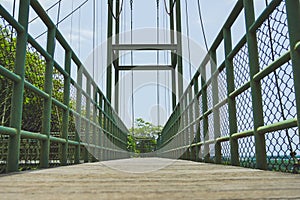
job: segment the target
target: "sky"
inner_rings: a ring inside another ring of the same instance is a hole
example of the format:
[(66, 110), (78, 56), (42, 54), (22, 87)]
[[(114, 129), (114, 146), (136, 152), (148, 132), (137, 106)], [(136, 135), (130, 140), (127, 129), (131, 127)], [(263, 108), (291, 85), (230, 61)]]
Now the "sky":
[[(58, 27), (68, 42), (94, 78), (105, 95), (106, 92), (106, 54), (107, 16), (107, 0), (96, 0), (95, 9), (93, 9), (93, 0), (89, 0), (70, 17), (66, 18)], [(170, 72), (143, 71), (133, 72), (134, 79), (132, 88), (132, 72), (128, 71), (120, 73), (121, 78), (119, 83), (120, 93), (120, 116), (128, 127), (131, 127), (132, 117), (132, 100), (134, 101), (134, 118), (142, 118), (155, 124), (164, 125), (172, 111), (171, 108), (171, 93)], [(198, 13), (197, 0), (181, 0), (182, 25), (183, 43), (184, 70), (183, 74), (184, 86), (188, 84), (196, 69), (206, 52)], [(156, 31), (157, 23), (157, 13), (156, 0), (133, 0), (133, 43), (158, 43)], [(208, 46), (213, 42), (237, 0), (201, 0), (202, 15)], [(156, 52), (142, 52), (134, 54), (133, 64), (165, 64), (169, 63), (168, 52), (161, 52), (158, 60)], [(130, 0), (124, 0), (122, 11), (120, 18), (121, 24), (121, 32), (125, 33), (120, 36), (122, 43), (130, 43)], [(168, 32), (161, 29), (168, 29), (168, 16), (165, 11), (164, 0), (159, 0), (159, 26), (160, 30), (159, 39), (159, 43), (168, 43), (169, 39)], [(62, 0), (59, 18), (61, 20), (80, 5), (86, 1), (82, 0)], [(244, 28), (242, 21), (244, 17), (242, 12), (232, 29), (233, 39), (233, 44), (237, 43), (244, 32)], [(29, 33), (35, 38), (45, 31), (46, 29), (41, 20), (38, 19), (29, 24)], [(63, 57), (64, 51), (57, 42), (56, 46), (55, 59), (62, 67), (64, 63)], [(58, 13), (58, 4), (47, 13), (56, 24)], [(1, 0), (1, 4), (12, 14), (13, 0)], [(255, 1), (256, 15), (257, 17), (264, 7), (264, 1), (260, 0)], [(126, 54), (120, 59), (123, 64), (131, 64), (130, 52), (124, 52)], [(41, 4), (45, 10), (56, 2), (52, 0), (40, 0)], [(95, 10), (96, 21), (95, 30), (95, 45), (93, 45), (93, 10)], [(217, 60), (222, 61), (223, 46), (221, 45), (217, 51)], [(46, 34), (36, 39), (41, 44), (46, 48)], [(76, 81), (76, 66), (72, 65), (72, 76)], [(190, 57), (188, 52), (187, 31), (189, 31), (190, 45)], [(30, 13), (30, 21), (37, 16), (31, 8)], [(92, 59), (95, 60), (96, 66), (92, 65)], [(186, 12), (186, 1), (188, 6), (188, 12)], [(18, 8), (18, 0), (16, 2), (16, 8)], [(156, 93), (159, 93), (159, 100), (157, 97)], [(157, 85), (159, 85), (159, 92), (157, 90)], [(134, 94), (132, 99), (132, 89)], [(17, 10), (15, 16), (17, 19)], [(186, 21), (188, 15), (188, 24)]]

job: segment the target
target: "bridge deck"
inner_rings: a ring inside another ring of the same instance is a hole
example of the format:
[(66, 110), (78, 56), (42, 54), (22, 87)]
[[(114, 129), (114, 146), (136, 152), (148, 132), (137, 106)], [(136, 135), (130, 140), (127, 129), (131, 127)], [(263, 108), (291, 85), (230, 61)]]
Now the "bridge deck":
[[(156, 158), (141, 158), (137, 159), (132, 159), (91, 163), (41, 170), (32, 171), (0, 176), (0, 199), (73, 199), (172, 199), (267, 199), (300, 199), (300, 175), (286, 174), (275, 172), (255, 170), (236, 167), (198, 163), (187, 161), (172, 160)], [(145, 173), (130, 173), (128, 170), (139, 172)], [(168, 167), (160, 168), (166, 165)], [(121, 169), (116, 170), (112, 168)]]

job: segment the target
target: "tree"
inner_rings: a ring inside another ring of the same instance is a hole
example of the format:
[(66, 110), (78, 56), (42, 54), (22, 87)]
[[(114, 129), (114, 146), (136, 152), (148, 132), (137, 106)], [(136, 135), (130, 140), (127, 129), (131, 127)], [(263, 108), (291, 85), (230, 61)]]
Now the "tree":
[(138, 153), (147, 153), (155, 151), (156, 145), (156, 141), (162, 129), (162, 126), (155, 126), (151, 123), (146, 121), (141, 118), (137, 118), (135, 121), (135, 128), (133, 129), (134, 128), (129, 129), (130, 133), (128, 137), (128, 149), (133, 152)]
[[(22, 124), (22, 129), (25, 130), (35, 132), (40, 132), (42, 124), (41, 122), (44, 104), (44, 99), (40, 96), (29, 89), (25, 88), (24, 93)], [(25, 66), (25, 80), (41, 90), (44, 90), (46, 62), (39, 52), (34, 49), (29, 43), (27, 47)], [(7, 28), (0, 25), (0, 65), (10, 71), (14, 71), (14, 67), (16, 51), (16, 38), (14, 33)], [(0, 125), (5, 126), (9, 126), (12, 94), (13, 82), (0, 74)], [(53, 92), (52, 96), (63, 103), (63, 90), (64, 86), (63, 77), (57, 70), (54, 70), (53, 77)], [(57, 108), (52, 110), (51, 117), (51, 131), (55, 131), (59, 132), (62, 120), (62, 111)]]

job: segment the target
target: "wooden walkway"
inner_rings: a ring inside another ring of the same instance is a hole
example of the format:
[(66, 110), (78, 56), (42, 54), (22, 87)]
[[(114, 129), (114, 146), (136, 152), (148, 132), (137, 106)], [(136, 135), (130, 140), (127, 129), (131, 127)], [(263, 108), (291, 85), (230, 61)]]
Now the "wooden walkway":
[[(149, 199), (153, 200), (160, 199), (300, 199), (300, 175), (288, 174), (266, 171), (255, 170), (236, 167), (198, 163), (187, 161), (175, 161), (166, 159), (154, 158), (139, 158), (137, 159), (132, 159), (91, 163), (41, 170), (32, 171), (0, 176), (0, 199), (37, 199), (41, 200), (54, 199), (69, 199), (73, 200), (78, 199)], [(139, 173), (127, 172), (129, 170), (134, 171)]]

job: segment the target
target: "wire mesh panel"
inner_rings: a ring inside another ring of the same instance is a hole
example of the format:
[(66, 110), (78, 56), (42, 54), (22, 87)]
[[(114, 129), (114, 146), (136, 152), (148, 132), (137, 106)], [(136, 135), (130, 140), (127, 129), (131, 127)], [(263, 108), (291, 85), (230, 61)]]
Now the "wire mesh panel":
[(16, 55), (16, 31), (1, 15), (0, 17), (0, 65), (11, 71), (14, 71), (14, 66)]
[(45, 76), (46, 66), (46, 62), (45, 58), (41, 55), (41, 53), (36, 50), (30, 43), (28, 43), (26, 56), (25, 73), (25, 79), (36, 87), (41, 90), (44, 90), (45, 84)]
[(270, 124), (296, 117), (296, 101), (294, 87), (293, 85), (294, 81), (292, 71), (292, 67), (290, 63), (287, 63), (266, 77), (261, 81), (262, 85), (263, 108), (264, 114), (264, 124)]
[(229, 141), (225, 141), (227, 142), (221, 142), (221, 163), (224, 164), (230, 164), (231, 157), (230, 150), (230, 145)]
[[(49, 166), (52, 167), (60, 166), (60, 157), (61, 159), (60, 152), (60, 144), (57, 142), (55, 142), (51, 141), (50, 144), (49, 162)], [(52, 132), (51, 135), (57, 137), (59, 137), (60, 133), (56, 133)]]
[(40, 133), (42, 128), (42, 119), (44, 103), (44, 99), (40, 96), (29, 89), (25, 87), (24, 94), (23, 108), (22, 119), (22, 130), (30, 131), (31, 132)]
[(244, 92), (236, 97), (236, 109), (237, 113), (236, 114), (237, 118), (237, 122), (238, 132), (243, 132), (241, 131), (249, 130), (253, 129), (253, 112), (251, 92), (251, 89), (249, 89)]
[(207, 106), (208, 110), (212, 109), (213, 105), (213, 97), (212, 84), (209, 84), (207, 88)]
[(257, 36), (257, 42), (258, 46), (259, 58), (260, 68), (263, 69), (273, 62), (282, 55), (288, 51), (290, 47), (289, 40), (286, 10), (284, 1), (282, 1), (265, 21), (259, 28), (256, 32)]
[(0, 135), (0, 174), (3, 173), (5, 173), (7, 160), (8, 148), (8, 144), (9, 136), (5, 135)]
[(255, 168), (256, 167), (255, 152), (255, 147), (254, 136), (249, 136), (251, 137), (247, 137), (239, 139), (238, 138), (239, 149), (239, 153), (240, 165), (243, 167), (251, 168)]
[(213, 140), (215, 135), (213, 134), (215, 134), (214, 125), (214, 115), (213, 113), (209, 115), (208, 116), (208, 135), (207, 139), (212, 140)]
[(35, 169), (39, 166), (40, 154), (40, 142), (39, 140), (31, 139), (21, 139), (20, 150), (20, 170), (24, 171), (25, 170), (31, 170)]
[(10, 123), (11, 106), (11, 102), (13, 86), (13, 82), (5, 77), (0, 75), (0, 125), (3, 126), (10, 126), (9, 121)]
[(228, 106), (226, 103), (224, 106), (220, 107), (219, 112), (220, 110), (220, 126), (221, 136), (228, 136), (229, 134), (229, 119), (228, 110)]
[(250, 80), (250, 72), (248, 54), (248, 46), (249, 45), (245, 44), (234, 57), (233, 60), (234, 78), (235, 89), (237, 89)]
[(294, 164), (296, 164), (297, 160), (291, 156), (291, 152), (295, 152), (298, 156), (300, 152), (299, 139), (299, 135), (298, 128), (291, 128), (291, 129), (272, 132), (266, 134), (266, 147), (267, 155), (268, 169), (270, 170), (286, 172), (292, 172), (293, 170)]
[(217, 77), (218, 83), (218, 92), (219, 102), (220, 102), (226, 98), (227, 98), (227, 89), (226, 72), (226, 68), (224, 69), (219, 73)]
[(53, 76), (52, 81), (53, 86), (52, 89), (52, 96), (57, 100), (61, 102), (63, 102), (64, 92), (64, 82), (65, 80), (63, 75), (60, 71), (55, 68), (54, 67), (52, 78)]
[[(0, 15), (0, 65), (6, 69), (10, 71), (14, 71), (15, 60), (16, 52), (16, 32), (14, 28), (3, 18)], [(2, 75), (0, 75), (0, 125), (3, 126), (9, 126), (10, 115), (11, 111), (11, 102), (13, 82), (9, 79), (6, 77)]]

